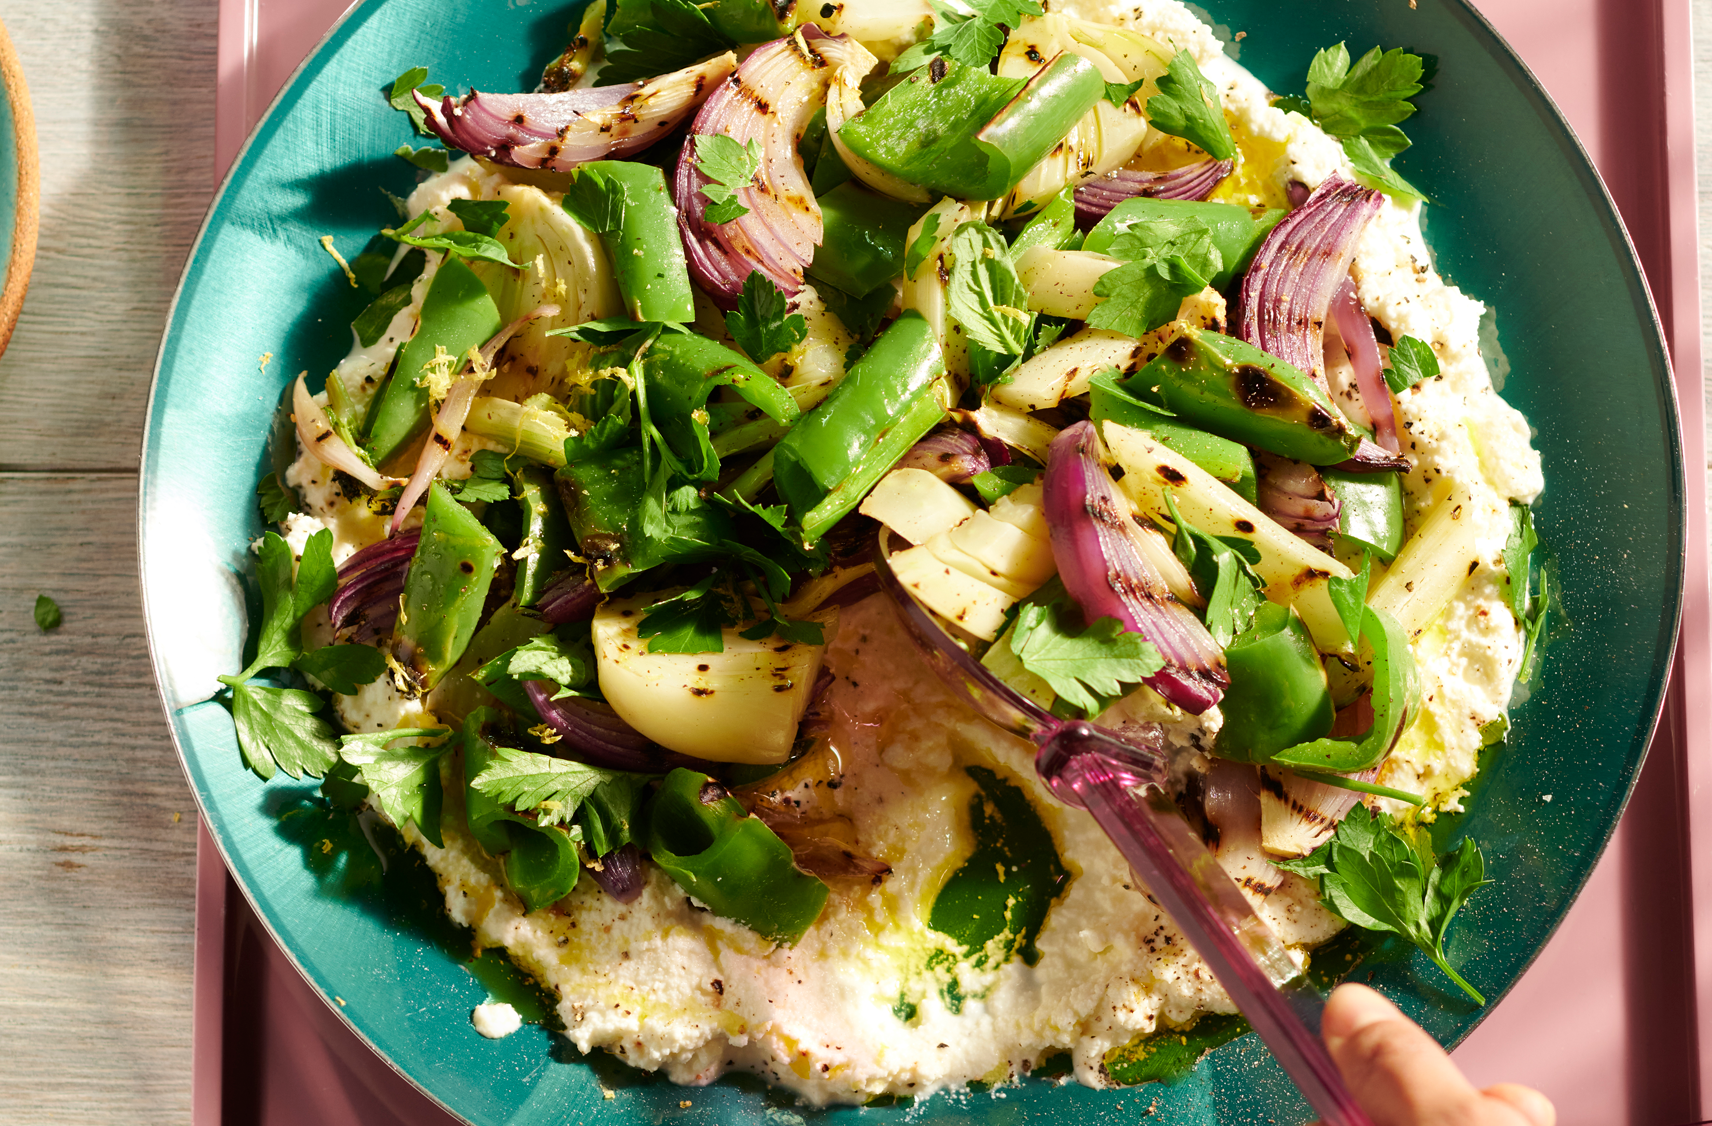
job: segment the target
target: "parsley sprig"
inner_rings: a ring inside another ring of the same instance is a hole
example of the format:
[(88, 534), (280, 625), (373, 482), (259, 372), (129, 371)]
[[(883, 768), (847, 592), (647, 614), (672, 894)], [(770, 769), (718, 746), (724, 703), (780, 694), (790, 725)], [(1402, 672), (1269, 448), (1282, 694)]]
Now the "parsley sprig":
[(762, 156), (758, 140), (751, 139), (745, 144), (725, 135), (714, 134), (695, 136), (695, 158), (697, 170), (711, 181), (700, 188), (700, 193), (711, 202), (704, 214), (708, 222), (719, 224), (732, 222), (748, 213), (749, 209), (738, 200), (736, 194), (739, 189), (750, 186), (759, 170)]
[(1337, 915), (1364, 929), (1394, 933), (1409, 939), (1478, 1004), (1486, 1004), (1483, 996), (1451, 967), (1443, 947), (1453, 917), (1475, 891), (1487, 884), (1483, 854), (1473, 840), (1465, 837), (1457, 848), (1441, 856), (1435, 855), (1429, 835), (1419, 827), (1397, 825), (1385, 812), (1372, 813), (1359, 804), (1339, 824), (1332, 838), (1304, 859), (1274, 861), (1279, 868), (1319, 882), (1323, 900)]
[(1390, 352), (1389, 358), (1392, 365), (1383, 370), (1384, 379), (1394, 394), (1399, 394), (1424, 380), (1440, 374), (1440, 366), (1436, 355), (1428, 344), (1416, 338), (1406, 335), (1397, 339)]
[(934, 13), (932, 34), (900, 54), (890, 67), (891, 74), (900, 74), (915, 70), (937, 56), (943, 55), (962, 65), (986, 67), (1003, 47), (1008, 29), (1016, 28), (1024, 15), (1043, 16), (1044, 10), (1037, 0), (961, 0), (969, 12), (959, 11), (937, 0), (929, 0)]
[[(1236, 154), (1236, 145), (1223, 111), (1216, 86), (1203, 75), (1190, 52), (1180, 50), (1170, 61), (1167, 72), (1156, 81), (1159, 93), (1147, 101), (1146, 112), (1150, 124), (1161, 132), (1188, 140), (1217, 160), (1229, 160)], [(1108, 99), (1115, 92), (1108, 86)]]
[(1165, 666), (1159, 652), (1141, 634), (1126, 631), (1118, 618), (1106, 617), (1086, 626), (1081, 612), (1056, 578), (1021, 604), (1013, 629), (1005, 639), (1025, 670), (1041, 678), (1061, 700), (1089, 716), (1095, 716), (1128, 691)]
[(1339, 138), (1360, 182), (1397, 198), (1418, 199), (1426, 198), (1390, 167), (1389, 160), (1412, 145), (1398, 125), (1417, 110), (1409, 99), (1421, 92), (1427, 61), (1398, 47), (1387, 52), (1376, 46), (1353, 63), (1343, 42), (1317, 52), (1309, 68), (1305, 97), (1295, 96), (1279, 99), (1279, 106), (1311, 116), (1328, 134)]
[(807, 333), (806, 320), (802, 315), (789, 313), (788, 300), (771, 279), (758, 269), (752, 271), (745, 280), (737, 309), (725, 315), (726, 325), (733, 338), (746, 354), (758, 364), (801, 343)]
[(1095, 284), (1094, 295), (1102, 299), (1086, 318), (1089, 325), (1139, 337), (1175, 319), (1182, 299), (1203, 290), (1225, 265), (1207, 224), (1193, 216), (1135, 224), (1114, 240), (1106, 253), (1127, 262), (1101, 276)]
[[(356, 768), (357, 775), (369, 791), (369, 799), (399, 829), (412, 822), (435, 847), (444, 847), (439, 828), (443, 791), (439, 770), (440, 758), (453, 748), (448, 741), (453, 732), (448, 727), (400, 728), (384, 731), (341, 736), (339, 753), (345, 762)], [(393, 746), (403, 741), (409, 745)]]

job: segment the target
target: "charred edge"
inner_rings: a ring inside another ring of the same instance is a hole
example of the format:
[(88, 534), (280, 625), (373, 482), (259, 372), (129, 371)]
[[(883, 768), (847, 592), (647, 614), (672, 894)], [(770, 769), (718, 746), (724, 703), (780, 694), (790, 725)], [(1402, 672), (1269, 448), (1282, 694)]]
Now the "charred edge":
[(1239, 519), (1234, 522), (1233, 526), (1235, 530), (1244, 534), (1252, 534), (1256, 531), (1256, 527), (1252, 522), (1245, 519)]
[(1239, 400), (1249, 409), (1259, 411), (1278, 408), (1285, 400), (1285, 389), (1266, 369), (1250, 364), (1240, 364), (1232, 372)]
[(928, 71), (930, 81), (935, 84), (945, 77), (947, 66), (943, 56), (935, 56), (929, 63)]
[(1163, 355), (1180, 366), (1188, 366), (1193, 356), (1193, 346), (1187, 337), (1180, 335), (1167, 346)]
[(1165, 464), (1157, 466), (1157, 474), (1168, 483), (1175, 486), (1181, 486), (1188, 482), (1187, 476), (1172, 466)]
[(1337, 429), (1336, 420), (1320, 406), (1312, 406), (1309, 411), (1306, 420), (1311, 429), (1318, 431), (1328, 431)]

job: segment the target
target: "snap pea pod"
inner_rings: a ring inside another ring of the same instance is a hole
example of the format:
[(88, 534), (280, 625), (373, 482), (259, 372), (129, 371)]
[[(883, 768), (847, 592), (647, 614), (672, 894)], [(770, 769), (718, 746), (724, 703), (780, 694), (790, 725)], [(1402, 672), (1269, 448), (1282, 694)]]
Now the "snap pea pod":
[(1374, 724), (1359, 740), (1321, 738), (1286, 748), (1272, 755), (1272, 763), (1316, 771), (1344, 774), (1370, 769), (1384, 758), (1419, 710), (1420, 698), (1419, 676), (1406, 631), (1390, 613), (1370, 605), (1363, 608), (1361, 636), (1371, 652), (1373, 674), (1372, 703)]
[(1066, 188), (1048, 204), (1032, 217), (1011, 241), (1010, 253), (1013, 260), (1020, 258), (1023, 252), (1035, 246), (1056, 250), (1069, 250), (1080, 249), (1083, 240), (1075, 225), (1074, 185)]
[(1104, 94), (1104, 82), (1094, 65), (1077, 55), (1065, 54), (1028, 81), (996, 77), (985, 69), (940, 59), (916, 71), (858, 116), (846, 122), (838, 136), (853, 152), (892, 174), (939, 194), (972, 201), (1001, 198), (1070, 131)]
[[(628, 161), (595, 161), (580, 166), (576, 177), (594, 177), (594, 184), (608, 193), (622, 195), (622, 207), (604, 211), (606, 219), (595, 232), (601, 239), (613, 263), (616, 282), (628, 316), (634, 321), (684, 323), (694, 321), (694, 304), (685, 255), (677, 223), (677, 212), (660, 167)], [(567, 193), (566, 211), (585, 225), (592, 217), (578, 212)]]
[(365, 423), (366, 448), (372, 464), (379, 466), (398, 454), (426, 430), (429, 422), (430, 393), (427, 387), (418, 383), (424, 366), (434, 360), (440, 349), (453, 357), (454, 371), (471, 348), (478, 348), (502, 329), (499, 311), (482, 282), (462, 260), (448, 255), (439, 267), (424, 296), (418, 330), (398, 352), (392, 376), (376, 396)]
[(880, 196), (848, 180), (819, 197), (825, 234), (808, 271), (811, 280), (823, 282), (857, 298), (865, 297), (903, 273), (908, 230), (927, 209), (922, 206)]
[(1179, 223), (1186, 219), (1205, 225), (1224, 263), (1210, 282), (1214, 288), (1223, 290), (1245, 271), (1266, 235), (1288, 213), (1282, 210), (1268, 210), (1257, 217), (1246, 207), (1231, 204), (1138, 197), (1118, 204), (1088, 232), (1080, 249), (1094, 253), (1109, 254), (1113, 243), (1133, 226), (1157, 223)]
[(464, 795), (466, 818), (472, 836), (491, 856), (502, 857), (506, 881), (522, 900), (526, 911), (534, 911), (558, 901), (575, 889), (582, 867), (575, 842), (567, 831), (558, 826), (540, 826), (534, 819), (521, 817), (487, 794), (469, 784), (488, 766), (495, 753), (484, 731), (501, 718), (497, 710), (480, 706), (469, 713), (463, 731)]
[(1404, 540), (1402, 477), (1397, 472), (1355, 473), (1324, 467), (1318, 470), (1340, 504), (1339, 535), (1351, 542), (1357, 549), (1369, 548), (1383, 561), (1389, 563), (1394, 559)]
[(1165, 406), (1183, 421), (1232, 440), (1313, 465), (1335, 464), (1348, 459), (1360, 444), (1361, 436), (1319, 386), (1292, 366), (1239, 339), (1185, 325), (1157, 358), (1120, 384), (1133, 397)]
[(705, 774), (679, 767), (668, 774), (645, 810), (646, 846), (656, 863), (688, 893), (720, 916), (740, 921), (768, 939), (788, 945), (796, 943), (821, 913), (829, 892), (824, 882), (798, 868), (790, 849), (765, 823), (745, 812), (743, 805)]
[(476, 517), (437, 483), (430, 486), (420, 540), (406, 575), (402, 609), (395, 629), (394, 648), (402, 664), (412, 672), (421, 688), (430, 689), (456, 664), (475, 633), (503, 547)]
[(895, 320), (827, 398), (806, 414), (772, 451), (773, 480), (799, 526), (805, 544), (812, 544), (855, 506), (902, 454), (944, 417), (946, 406), (941, 389), (945, 368), (940, 344), (928, 321), (911, 309)]
[(1332, 729), (1334, 709), (1324, 668), (1305, 624), (1294, 609), (1266, 601), (1258, 608), (1252, 626), (1227, 647), (1225, 656), (1231, 682), (1220, 705), (1225, 718), (1214, 748), (1218, 756), (1238, 761), (1266, 762), (1279, 751), (1323, 736)]
[(1110, 370), (1090, 380), (1089, 417), (1098, 425), (1108, 420), (1148, 432), (1163, 445), (1175, 450), (1230, 487), (1251, 504), (1257, 504), (1257, 479), (1252, 456), (1246, 446), (1185, 424), (1162, 409), (1138, 399), (1126, 391)]
[(523, 520), (522, 546), (515, 557), (518, 563), (514, 596), (517, 606), (532, 607), (548, 586), (552, 577), (568, 565), (567, 551), (575, 544), (549, 469), (529, 465), (516, 473), (516, 496)]
[(719, 473), (719, 457), (710, 437), (708, 399), (715, 389), (724, 385), (776, 423), (787, 425), (796, 422), (801, 412), (789, 392), (750, 360), (723, 345), (696, 334), (662, 333), (647, 349), (640, 362), (651, 420), (693, 478), (712, 481)]

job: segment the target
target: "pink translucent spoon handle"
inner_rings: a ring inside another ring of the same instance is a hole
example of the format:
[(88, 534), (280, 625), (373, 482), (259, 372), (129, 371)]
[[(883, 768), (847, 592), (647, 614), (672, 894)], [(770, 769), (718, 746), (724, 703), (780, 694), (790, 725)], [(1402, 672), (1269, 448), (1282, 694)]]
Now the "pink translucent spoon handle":
[(1372, 1126), (1351, 1096), (1319, 1035), (1323, 1004), (1317, 992), (1304, 981), (1282, 944), (1260, 919), (1160, 786), (1156, 771), (1131, 747), (1087, 722), (1067, 723), (1044, 742), (1036, 758), (1036, 770), (1061, 800), (1087, 809), (1202, 958), (1326, 1126)]

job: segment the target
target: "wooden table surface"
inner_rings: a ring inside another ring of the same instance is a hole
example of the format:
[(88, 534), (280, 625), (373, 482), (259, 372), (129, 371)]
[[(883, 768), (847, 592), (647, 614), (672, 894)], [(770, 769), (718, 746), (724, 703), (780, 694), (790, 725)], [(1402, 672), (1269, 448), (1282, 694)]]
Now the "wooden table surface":
[[(178, 276), (212, 193), (216, 40), (215, 0), (8, 0), (1, 11), (32, 89), (42, 164), (41, 226), (35, 273), (16, 335), (0, 363), (0, 717), (0, 855), (7, 894), (0, 915), (0, 1118), (9, 1123), (185, 1123), (190, 1119), (191, 1002), (196, 816), (161, 711), (148, 664), (137, 579), (135, 524), (137, 473), (146, 399), (160, 335)], [(1712, 228), (1712, 38), (1696, 37), (1702, 230)], [(62, 628), (44, 636), (30, 612), (38, 592), (53, 596), (64, 610)], [(1697, 26), (1712, 29), (1712, 0), (1694, 0)]]

